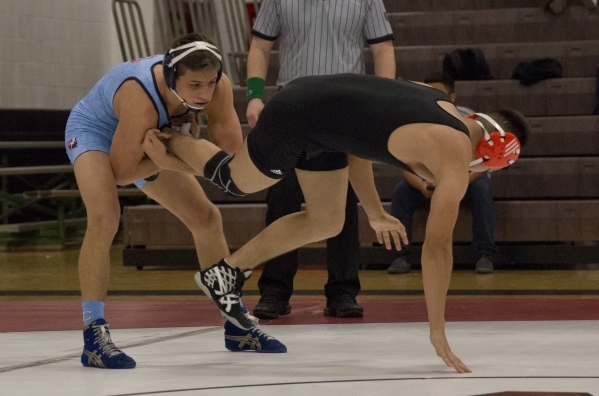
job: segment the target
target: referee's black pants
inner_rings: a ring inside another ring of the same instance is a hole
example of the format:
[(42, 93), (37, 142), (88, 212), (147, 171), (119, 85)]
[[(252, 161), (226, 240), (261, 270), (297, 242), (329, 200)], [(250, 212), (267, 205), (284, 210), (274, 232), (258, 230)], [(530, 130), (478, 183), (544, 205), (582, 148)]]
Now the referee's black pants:
[[(327, 256), (328, 280), (325, 286), (325, 294), (328, 301), (341, 293), (346, 293), (356, 297), (360, 290), (358, 254), (359, 247), (357, 197), (350, 184), (348, 188), (346, 207), (346, 219), (341, 233), (334, 237), (327, 240)], [(295, 250), (266, 262), (263, 267), (263, 271), (258, 283), (261, 296), (272, 296), (282, 301), (288, 301), (293, 291), (293, 282), (298, 266), (298, 252)], [(266, 226), (270, 224), (283, 216), (300, 211), (304, 199), (295, 172), (290, 172), (285, 178), (269, 188), (266, 199), (267, 203)]]

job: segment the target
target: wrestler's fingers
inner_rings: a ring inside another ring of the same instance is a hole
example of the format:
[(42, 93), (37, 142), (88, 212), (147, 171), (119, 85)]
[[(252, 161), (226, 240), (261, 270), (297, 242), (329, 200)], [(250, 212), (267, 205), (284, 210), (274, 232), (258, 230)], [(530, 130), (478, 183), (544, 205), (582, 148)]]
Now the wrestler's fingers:
[(381, 246), (384, 242), (382, 235), (382, 232), (375, 231), (375, 233), (377, 240), (378, 244), (381, 244)]
[(389, 232), (387, 231), (381, 231), (380, 234), (379, 243), (383, 243), (385, 246), (387, 250), (390, 250), (392, 248), (391, 244), (391, 240), (389, 236)]
[(155, 131), (154, 135), (160, 138), (167, 139), (168, 139), (172, 137), (172, 133), (169, 133), (164, 131), (158, 130), (153, 130)]
[(404, 227), (399, 234), (404, 245), (408, 245), (409, 241), (407, 233)]
[(393, 232), (392, 235), (396, 250), (399, 251), (401, 250), (400, 235), (398, 232)]
[(145, 135), (144, 137), (144, 141), (149, 142), (154, 142), (152, 141), (157, 138), (156, 137), (154, 130), (148, 130)]
[(456, 356), (452, 353), (450, 352), (449, 354), (441, 356), (441, 357), (445, 363), (448, 367), (452, 367), (459, 373), (471, 373), (472, 371)]
[(201, 131), (201, 130), (198, 124), (192, 124), (192, 129), (191, 133), (192, 135), (195, 139), (199, 139)]

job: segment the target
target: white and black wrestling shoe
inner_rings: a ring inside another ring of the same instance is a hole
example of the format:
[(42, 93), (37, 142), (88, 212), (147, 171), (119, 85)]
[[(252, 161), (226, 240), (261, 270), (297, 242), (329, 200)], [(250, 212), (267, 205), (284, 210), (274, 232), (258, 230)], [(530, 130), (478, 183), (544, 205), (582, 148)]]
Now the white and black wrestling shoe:
[(251, 274), (251, 270), (242, 271), (227, 264), (223, 258), (219, 262), (206, 269), (201, 270), (195, 274), (195, 280), (204, 293), (213, 300), (226, 318), (238, 327), (249, 331), (255, 323), (246, 313), (240, 299), (242, 295), (241, 289), (245, 281)]

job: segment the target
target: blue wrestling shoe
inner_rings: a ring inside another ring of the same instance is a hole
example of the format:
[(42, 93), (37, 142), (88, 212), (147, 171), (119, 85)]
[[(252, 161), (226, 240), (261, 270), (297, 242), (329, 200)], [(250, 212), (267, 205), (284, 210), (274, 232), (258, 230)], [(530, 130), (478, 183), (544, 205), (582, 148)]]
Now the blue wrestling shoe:
[(92, 367), (114, 369), (127, 369), (136, 367), (136, 362), (115, 346), (110, 337), (109, 326), (104, 319), (98, 319), (85, 327), (83, 332), (84, 340), (84, 348), (81, 357), (81, 363), (87, 367)]
[(285, 345), (273, 337), (263, 332), (257, 324), (250, 329), (246, 330), (236, 327), (232, 322), (226, 321), (224, 326), (225, 342), (225, 348), (232, 352), (249, 351), (255, 351), (259, 353), (286, 353), (287, 349)]

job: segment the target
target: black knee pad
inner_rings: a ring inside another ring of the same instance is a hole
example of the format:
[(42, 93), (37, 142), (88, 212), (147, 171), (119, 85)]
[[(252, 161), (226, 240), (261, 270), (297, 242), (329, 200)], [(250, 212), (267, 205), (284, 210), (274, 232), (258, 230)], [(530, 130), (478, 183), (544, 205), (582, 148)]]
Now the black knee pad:
[(229, 163), (233, 157), (228, 155), (225, 151), (220, 151), (208, 160), (204, 168), (204, 178), (208, 180), (224, 191), (228, 194), (234, 196), (243, 196), (247, 195), (238, 189), (230, 177)]

